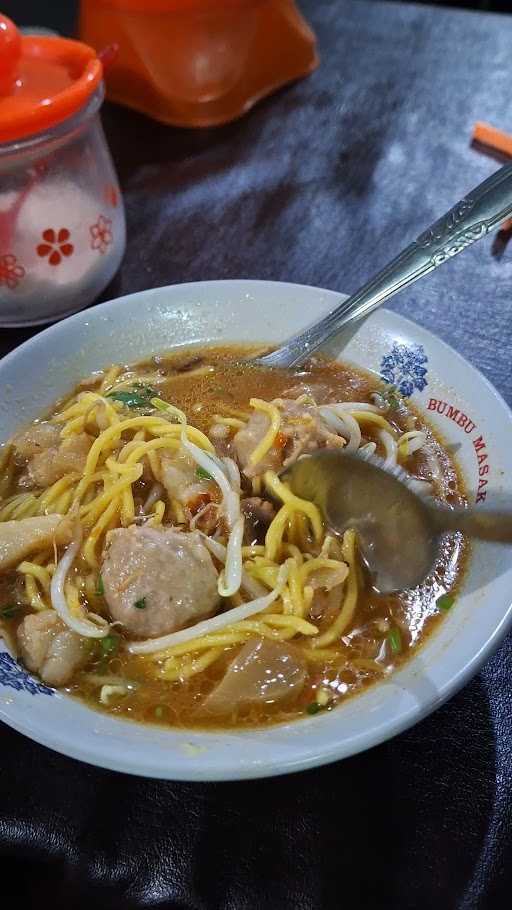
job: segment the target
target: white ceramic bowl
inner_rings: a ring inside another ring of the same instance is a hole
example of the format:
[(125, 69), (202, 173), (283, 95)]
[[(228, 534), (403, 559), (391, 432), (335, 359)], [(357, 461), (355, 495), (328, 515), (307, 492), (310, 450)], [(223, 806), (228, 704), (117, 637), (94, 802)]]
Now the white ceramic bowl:
[[(310, 767), (352, 755), (397, 734), (439, 706), (474, 674), (505, 633), (511, 621), (512, 559), (509, 548), (475, 543), (461, 594), (449, 614), (413, 660), (387, 681), (377, 685), (331, 712), (281, 726), (237, 733), (195, 732), (138, 725), (97, 713), (73, 699), (37, 684), (0, 646), (0, 718), (29, 737), (63, 753), (102, 767), (153, 777), (188, 780), (217, 780), (268, 776)], [(333, 307), (340, 297), (332, 292), (302, 286), (256, 281), (222, 281), (173, 286), (140, 293), (85, 311), (37, 335), (0, 362), (0, 438), (8, 438), (19, 426), (40, 414), (85, 375), (112, 362), (130, 362), (162, 350), (199, 342), (278, 342)], [(342, 360), (385, 374), (424, 411), (446, 442), (458, 448), (457, 455), (472, 501), (483, 507), (510, 494), (512, 485), (512, 419), (503, 400), (481, 375), (441, 341), (396, 314), (381, 309), (335, 347)]]

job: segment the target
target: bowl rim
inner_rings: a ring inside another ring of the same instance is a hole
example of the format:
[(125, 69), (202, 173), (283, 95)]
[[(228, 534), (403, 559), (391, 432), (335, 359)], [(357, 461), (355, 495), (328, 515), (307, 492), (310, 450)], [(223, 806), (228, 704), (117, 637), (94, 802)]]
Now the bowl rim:
[[(333, 726), (333, 744), (316, 748), (300, 746), (298, 758), (280, 758), (277, 762), (270, 756), (266, 763), (234, 765), (225, 769), (214, 766), (203, 768), (181, 760), (179, 768), (175, 763), (168, 775), (158, 761), (152, 763), (149, 755), (147, 765), (142, 769), (139, 762), (132, 761), (129, 752), (117, 752), (115, 756), (96, 750), (90, 745), (77, 744), (66, 734), (36, 719), (28, 722), (9, 716), (0, 708), (0, 718), (15, 730), (60, 753), (99, 767), (151, 778), (196, 781), (242, 780), (274, 776), (309, 769), (357, 754), (392, 738), (421, 720), (440, 706), (470, 680), (496, 648), (512, 625), (512, 595), (501, 619), (469, 660), (446, 680), (440, 684), (435, 697), (422, 704), (415, 704), (393, 719), (385, 717), (366, 731), (351, 735), (349, 749)], [(190, 282), (164, 286), (132, 293), (79, 312), (47, 328), (28, 339), (0, 360), (0, 376), (5, 368), (44, 346), (48, 337), (66, 333), (102, 316), (120, 310), (127, 301), (142, 297), (146, 303), (153, 296), (183, 288), (204, 290), (206, 286), (212, 289), (248, 290), (257, 286), (260, 291), (268, 289), (308, 292), (326, 295), (327, 299), (340, 300), (345, 296), (334, 291), (296, 283), (245, 279), (222, 279), (212, 281)], [(477, 384), (485, 387), (512, 425), (512, 411), (500, 393), (482, 373), (449, 345), (427, 329), (400, 314), (382, 308), (413, 334), (418, 332), (466, 370)], [(173, 728), (185, 736), (198, 732), (204, 736), (211, 732)], [(145, 726), (108, 717), (115, 723)], [(282, 730), (282, 724), (260, 730)], [(97, 715), (93, 709), (86, 709)]]

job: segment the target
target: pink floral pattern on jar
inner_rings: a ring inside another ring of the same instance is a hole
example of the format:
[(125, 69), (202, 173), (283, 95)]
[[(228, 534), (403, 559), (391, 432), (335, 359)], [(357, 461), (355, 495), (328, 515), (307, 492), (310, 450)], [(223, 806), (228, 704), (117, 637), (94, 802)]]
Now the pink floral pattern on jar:
[(19, 264), (17, 258), (14, 254), (10, 253), (0, 256), (0, 286), (5, 285), (10, 289), (14, 290), (25, 275), (25, 268)]
[(98, 221), (89, 228), (91, 237), (91, 249), (100, 251), (100, 254), (104, 254), (107, 250), (108, 246), (112, 244), (113, 240), (112, 225), (112, 221), (103, 215), (99, 215)]
[(40, 258), (48, 257), (49, 264), (53, 266), (58, 266), (61, 262), (63, 257), (68, 257), (72, 255), (74, 251), (74, 245), (69, 242), (70, 236), (70, 231), (66, 228), (60, 228), (57, 233), (53, 228), (48, 228), (42, 232), (42, 238), (45, 242), (37, 245), (37, 253)]

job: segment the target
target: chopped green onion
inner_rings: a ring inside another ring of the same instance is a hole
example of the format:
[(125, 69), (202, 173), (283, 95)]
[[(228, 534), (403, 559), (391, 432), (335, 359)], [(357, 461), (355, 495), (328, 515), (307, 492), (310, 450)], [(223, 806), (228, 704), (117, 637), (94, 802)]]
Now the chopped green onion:
[(101, 574), (98, 575), (97, 583), (95, 591), (95, 595), (99, 597), (104, 596), (104, 584), (103, 579)]
[(168, 410), (168, 403), (164, 401), (158, 397), (153, 397), (151, 400), (151, 404), (156, 408), (159, 410), (165, 411)]
[(323, 706), (319, 704), (319, 703), (315, 701), (307, 705), (306, 710), (307, 714), (312, 715), (316, 715), (319, 711), (323, 710)]
[(141, 382), (139, 380), (133, 384), (133, 388), (139, 392), (140, 394), (149, 399), (153, 397), (158, 396), (158, 392), (154, 389), (152, 387), (148, 386)]
[(114, 655), (117, 651), (119, 647), (120, 640), (118, 635), (109, 634), (100, 640), (100, 644), (103, 655), (110, 657)]
[(163, 717), (164, 713), (164, 706), (157, 706), (154, 711), (156, 718), (160, 719)]
[(146, 603), (146, 599), (147, 598), (143, 597), (134, 602), (134, 607), (137, 609), (145, 609), (147, 605)]
[(196, 475), (199, 479), (203, 480), (211, 480), (213, 479), (211, 474), (201, 466), (197, 466), (196, 471)]
[(106, 397), (119, 401), (130, 408), (147, 408), (151, 406), (151, 399), (155, 397), (156, 393), (154, 389), (137, 383), (137, 389), (112, 391), (108, 393)]
[(436, 601), (436, 605), (439, 609), (443, 611), (447, 611), (453, 606), (455, 599), (453, 595), (445, 593), (439, 597)]
[(395, 410), (399, 407), (400, 401), (399, 395), (398, 391), (395, 386), (391, 385), (381, 393), (383, 398), (385, 399), (388, 405), (390, 410)]
[(0, 618), (5, 619), (10, 619), (17, 615), (20, 610), (19, 606), (15, 604), (11, 604), (1, 609), (0, 610)]
[(389, 633), (387, 637), (392, 651), (394, 653), (399, 653), (402, 649), (402, 643), (401, 636), (400, 632), (398, 628), (393, 628)]

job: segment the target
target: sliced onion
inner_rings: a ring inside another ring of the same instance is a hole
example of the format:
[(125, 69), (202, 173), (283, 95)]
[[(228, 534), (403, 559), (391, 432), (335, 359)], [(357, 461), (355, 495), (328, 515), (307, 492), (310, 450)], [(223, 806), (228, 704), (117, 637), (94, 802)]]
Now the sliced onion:
[(78, 553), (82, 539), (82, 532), (81, 525), (77, 522), (74, 538), (58, 563), (52, 578), (50, 590), (52, 606), (65, 624), (76, 633), (84, 637), (93, 638), (103, 638), (109, 633), (110, 625), (103, 618), (94, 614), (88, 614), (92, 619), (83, 619), (73, 616), (69, 609), (65, 595), (64, 589), (67, 575)]
[(127, 646), (128, 652), (136, 654), (149, 654), (164, 650), (178, 644), (191, 641), (204, 635), (211, 634), (265, 610), (280, 596), (283, 587), (287, 581), (288, 567), (284, 564), (279, 571), (276, 588), (268, 594), (250, 601), (207, 620), (201, 622), (193, 626), (159, 638), (138, 642), (132, 642)]

